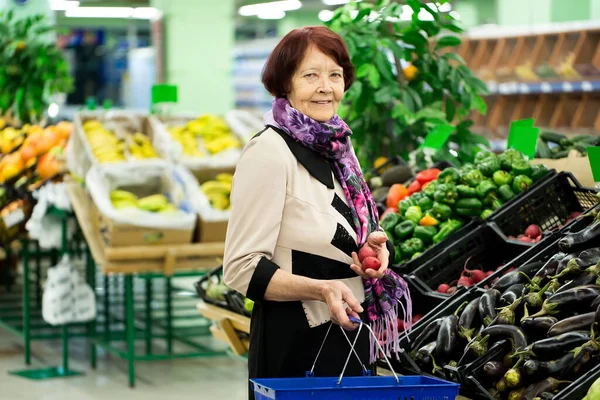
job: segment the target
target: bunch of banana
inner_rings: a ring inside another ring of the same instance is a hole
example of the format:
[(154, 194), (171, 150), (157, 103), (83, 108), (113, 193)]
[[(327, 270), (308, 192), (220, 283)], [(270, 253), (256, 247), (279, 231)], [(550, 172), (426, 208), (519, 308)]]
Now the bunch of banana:
[(139, 159), (158, 158), (158, 155), (150, 142), (149, 137), (139, 132), (137, 132), (130, 136), (128, 149), (134, 159)]
[(233, 176), (228, 173), (222, 173), (217, 175), (216, 180), (207, 181), (200, 186), (201, 189), (210, 201), (212, 207), (218, 210), (228, 210), (230, 207), (230, 198)]
[(565, 79), (576, 79), (580, 78), (580, 75), (574, 67), (575, 59), (575, 53), (569, 53), (565, 60), (559, 64), (556, 70), (561, 77)]
[(240, 147), (240, 141), (232, 135), (224, 136), (215, 138), (210, 140), (206, 139), (205, 140), (204, 144), (206, 148), (211, 154), (215, 154), (219, 153), (228, 149), (235, 149)]
[(162, 194), (151, 195), (140, 199), (133, 193), (123, 190), (116, 189), (110, 193), (110, 198), (113, 205), (116, 209), (133, 208), (137, 208), (145, 211), (159, 213), (167, 213), (176, 211), (177, 208)]
[(102, 163), (119, 162), (125, 161), (125, 145), (122, 141), (118, 139), (114, 133), (104, 128), (101, 122), (95, 120), (91, 120), (84, 123), (83, 126), (84, 131), (93, 153), (97, 160)]
[(198, 143), (192, 132), (188, 130), (183, 126), (179, 126), (170, 128), (169, 127), (169, 131), (173, 139), (179, 143), (182, 146), (183, 154), (187, 156), (202, 158), (205, 154), (198, 148)]
[(530, 62), (528, 62), (523, 65), (515, 67), (515, 72), (518, 77), (522, 80), (527, 81), (537, 81), (538, 77), (534, 71), (532, 67)]

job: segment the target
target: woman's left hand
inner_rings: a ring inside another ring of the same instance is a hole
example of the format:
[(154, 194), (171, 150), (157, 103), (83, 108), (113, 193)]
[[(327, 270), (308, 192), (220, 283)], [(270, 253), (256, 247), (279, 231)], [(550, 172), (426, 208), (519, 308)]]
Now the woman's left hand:
[(386, 233), (379, 231), (373, 232), (369, 235), (365, 246), (369, 246), (374, 249), (381, 264), (379, 270), (368, 269), (363, 271), (361, 263), (356, 252), (352, 253), (353, 264), (351, 265), (351, 269), (356, 273), (365, 279), (372, 278), (378, 279), (383, 277), (388, 267), (390, 255), (386, 245), (388, 239)]

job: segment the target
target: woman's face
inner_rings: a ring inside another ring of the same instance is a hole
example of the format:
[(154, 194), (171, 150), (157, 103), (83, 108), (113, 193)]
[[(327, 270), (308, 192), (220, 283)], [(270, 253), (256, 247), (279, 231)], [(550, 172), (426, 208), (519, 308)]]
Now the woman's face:
[(316, 46), (310, 46), (297, 70), (292, 77), (291, 84), (291, 89), (287, 96), (290, 104), (300, 112), (317, 121), (325, 122), (332, 118), (336, 113), (345, 88), (343, 70), (333, 59), (323, 53)]

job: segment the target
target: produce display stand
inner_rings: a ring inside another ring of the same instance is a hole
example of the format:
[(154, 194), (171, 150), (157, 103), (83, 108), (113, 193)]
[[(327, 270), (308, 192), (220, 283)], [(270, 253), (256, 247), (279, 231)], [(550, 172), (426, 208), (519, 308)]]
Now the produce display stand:
[[(233, 312), (214, 305), (208, 304), (204, 302), (200, 302), (197, 306), (200, 313), (206, 318), (215, 322), (215, 323), (210, 329), (213, 336), (217, 339), (227, 343), (235, 355), (242, 356), (248, 352), (249, 344), (249, 339), (245, 337), (239, 337), (248, 335), (250, 330), (250, 318)], [(247, 335), (240, 335), (239, 332), (241, 332)]]
[[(104, 280), (104, 334), (97, 333), (95, 324), (92, 324), (91, 333), (92, 366), (95, 367), (95, 346), (99, 346), (118, 357), (127, 360), (130, 387), (135, 386), (135, 361), (147, 361), (220, 355), (225, 353), (204, 347), (188, 338), (193, 336), (207, 335), (206, 331), (188, 333), (179, 335), (174, 328), (172, 278), (178, 276), (199, 276), (217, 263), (216, 259), (223, 256), (224, 243), (205, 243), (178, 245), (134, 246), (118, 248), (109, 248), (105, 246), (99, 232), (89, 223), (92, 219), (89, 196), (82, 187), (74, 183), (69, 183), (67, 189), (68, 195), (95, 264), (100, 266)], [(156, 334), (153, 329), (158, 323), (152, 316), (152, 281), (156, 278), (165, 278), (166, 317), (163, 335)], [(134, 277), (146, 278), (146, 291), (144, 316), (145, 326), (141, 334), (137, 334), (135, 325), (136, 321), (134, 298)], [(110, 314), (110, 305), (111, 280), (115, 281), (118, 275), (123, 277), (123, 314), (114, 319)], [(166, 339), (167, 349), (166, 354), (156, 354), (152, 348), (152, 338)], [(124, 322), (125, 328), (124, 335), (117, 335), (111, 331), (111, 319)], [(177, 353), (172, 350), (175, 340), (195, 349), (195, 352)], [(135, 349), (136, 339), (145, 339), (146, 351), (144, 355), (137, 355)], [(125, 349), (113, 345), (118, 339), (125, 340)]]

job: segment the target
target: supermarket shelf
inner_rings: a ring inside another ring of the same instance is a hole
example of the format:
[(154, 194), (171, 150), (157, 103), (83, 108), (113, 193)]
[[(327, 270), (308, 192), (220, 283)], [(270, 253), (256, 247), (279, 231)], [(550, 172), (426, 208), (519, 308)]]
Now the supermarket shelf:
[(271, 108), (272, 106), (272, 102), (271, 100), (267, 100), (247, 99), (248, 100), (240, 99), (236, 99), (236, 107), (242, 107), (263, 108)]
[(600, 78), (593, 80), (571, 81), (537, 82), (509, 82), (499, 83), (491, 81), (487, 83), (490, 94), (510, 95), (515, 94), (531, 94), (554, 93), (566, 93), (589, 92), (600, 92)]

